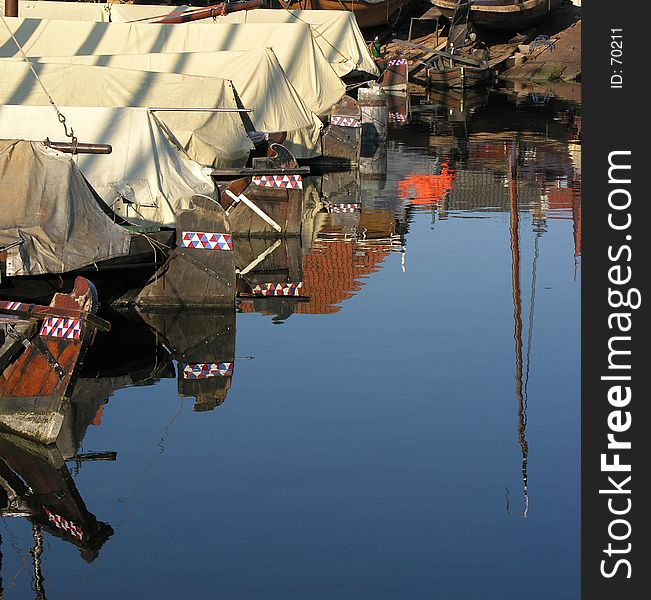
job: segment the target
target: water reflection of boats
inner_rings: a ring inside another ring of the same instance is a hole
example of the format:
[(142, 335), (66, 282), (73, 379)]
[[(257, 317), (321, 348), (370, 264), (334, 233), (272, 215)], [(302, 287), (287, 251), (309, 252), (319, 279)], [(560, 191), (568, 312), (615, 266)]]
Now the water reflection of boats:
[[(430, 156), (423, 166), (408, 173), (399, 183), (399, 195), (412, 206), (430, 206), (440, 219), (445, 219), (453, 211), (511, 211), (512, 195), (508, 181), (513, 177), (509, 161), (516, 160), (519, 207), (529, 209), (536, 222), (543, 222), (547, 219), (567, 219), (573, 221), (574, 254), (577, 258), (581, 252), (581, 188), (580, 147), (581, 118), (580, 105), (551, 95), (545, 104), (536, 105), (535, 110), (513, 111), (514, 105), (531, 95), (522, 96), (509, 91), (506, 95), (487, 94), (482, 105), (460, 112), (455, 101), (450, 108), (446, 103), (450, 96), (442, 95), (434, 105), (415, 105), (412, 109), (412, 121), (428, 125), (429, 135), (422, 135), (422, 125), (414, 133), (410, 126), (396, 132), (396, 136), (410, 139), (411, 144), (424, 147)], [(516, 158), (511, 156), (514, 145), (517, 149)]]
[[(195, 397), (195, 411), (211, 410), (224, 402), (232, 380), (235, 358), (235, 308), (228, 310), (171, 312), (106, 310), (105, 315), (112, 324), (111, 331), (98, 331), (92, 346), (87, 350), (82, 364), (79, 354), (64, 354), (66, 359), (70, 356), (71, 366), (58, 354), (56, 344), (80, 347), (81, 340), (57, 340), (41, 342), (49, 345), (54, 365), (41, 364), (46, 360), (35, 341), (30, 342), (30, 349), (23, 352), (28, 370), (17, 368), (11, 362), (0, 376), (0, 424), (5, 430), (45, 443), (65, 443), (66, 449), (78, 446), (86, 428), (93, 419), (101, 418), (103, 407), (117, 390), (134, 385), (153, 385), (162, 378), (177, 377), (179, 397)], [(63, 379), (59, 380), (53, 371), (61, 365), (65, 368)], [(40, 386), (40, 396), (33, 392), (34, 385)], [(55, 386), (52, 393), (45, 385)]]
[[(377, 270), (392, 251), (403, 251), (406, 222), (399, 212), (401, 204), (394, 199), (386, 204), (373, 195), (366, 198), (361, 194), (371, 185), (350, 172), (312, 180), (312, 212), (306, 222), (305, 233), (301, 238), (277, 240), (249, 240), (247, 244), (240, 243), (235, 252), (236, 263), (240, 272), (240, 286), (246, 290), (239, 295), (238, 306), (241, 312), (260, 312), (274, 317), (275, 322), (280, 322), (294, 314), (325, 314), (339, 311), (341, 302), (357, 293), (362, 288), (364, 278)], [(278, 293), (265, 293), (272, 285)], [(374, 179), (371, 183), (385, 184)]]
[(101, 547), (113, 533), (113, 529), (109, 524), (99, 521), (88, 509), (65, 462), (66, 458), (57, 445), (44, 445), (16, 436), (2, 433), (0, 437), (0, 514), (4, 517), (25, 517), (33, 523), (36, 544), (42, 530), (71, 543), (77, 547), (85, 560), (91, 561), (96, 558)]
[(412, 103), (412, 111), (419, 112), (430, 110), (437, 106), (444, 107), (450, 112), (450, 116), (456, 114), (465, 117), (472, 111), (486, 105), (489, 95), (489, 90), (483, 87), (467, 89), (428, 89), (424, 98), (418, 103)]
[(107, 399), (117, 390), (132, 385), (153, 385), (162, 378), (176, 378), (179, 398), (195, 397), (195, 411), (212, 410), (224, 402), (232, 381), (235, 359), (235, 310), (185, 310), (181, 312), (146, 310), (111, 311), (106, 315), (113, 324), (111, 333), (99, 333), (86, 359), (79, 380), (81, 384), (93, 382)]

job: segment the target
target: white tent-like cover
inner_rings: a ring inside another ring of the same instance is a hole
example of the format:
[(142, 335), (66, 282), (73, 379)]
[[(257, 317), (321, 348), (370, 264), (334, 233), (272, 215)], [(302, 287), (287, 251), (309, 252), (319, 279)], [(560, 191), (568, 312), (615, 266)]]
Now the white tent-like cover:
[[(103, 143), (112, 145), (112, 153), (106, 155), (80, 154), (75, 159), (81, 172), (106, 203), (117, 213), (133, 223), (174, 226), (176, 210), (188, 207), (190, 198), (195, 194), (215, 195), (215, 188), (210, 173), (175, 148), (158, 125), (153, 114), (143, 108), (76, 107), (59, 106), (80, 143)], [(52, 106), (30, 106), (2, 105), (0, 109), (0, 139), (10, 139), (68, 141)]]
[[(264, 23), (268, 24), (285, 23), (305, 23), (311, 26), (315, 41), (330, 64), (340, 77), (356, 70), (379, 76), (379, 70), (370, 53), (353, 13), (345, 10), (336, 11), (332, 10), (292, 10), (257, 9), (246, 11), (238, 11), (225, 16), (216, 18), (218, 22), (223, 21), (246, 23)], [(211, 24), (211, 19), (197, 22)]]
[(55, 57), (39, 58), (38, 62), (108, 66), (112, 68), (192, 75), (225, 77), (233, 82), (238, 97), (245, 108), (253, 110), (247, 115), (256, 131), (263, 132), (288, 131), (288, 136), (284, 144), (298, 159), (312, 158), (321, 154), (320, 138), (321, 122), (306, 105), (286, 77), (272, 49), (263, 48), (244, 52), (225, 52), (146, 54)]
[[(298, 10), (254, 9), (256, 10), (239, 11), (215, 18), (217, 22), (260, 23), (306, 23), (311, 26), (315, 42), (338, 75), (343, 76), (355, 70), (366, 72), (372, 75), (379, 75), (379, 71), (371, 56), (353, 12), (345, 10)], [(40, 0), (21, 0), (19, 14), (24, 17), (32, 18), (108, 22), (126, 22), (158, 17), (166, 14), (182, 13), (191, 7), (186, 6), (148, 5), (46, 1)], [(214, 19), (206, 19), (197, 23), (212, 24)]]
[[(81, 65), (33, 64), (42, 84), (57, 104), (68, 106), (107, 107), (132, 107), (178, 109), (208, 109), (184, 111), (161, 111), (156, 113), (157, 118), (168, 128), (174, 138), (193, 160), (207, 166), (230, 166), (245, 165), (253, 146), (238, 112), (210, 112), (214, 108), (236, 110), (238, 106), (231, 81), (223, 79), (168, 73), (160, 73)], [(49, 99), (25, 62), (0, 60), (0, 104), (17, 105), (48, 106)]]
[(184, 12), (191, 8), (186, 5), (174, 6), (170, 5), (126, 4), (99, 2), (78, 2), (31, 0), (19, 0), (19, 15), (28, 18), (52, 19), (76, 21), (117, 22), (126, 22), (152, 18), (158, 16)]
[[(345, 86), (314, 41), (310, 24), (242, 24), (220, 23), (209, 26), (195, 23), (169, 25), (89, 22), (14, 18), (6, 18), (6, 22), (27, 56), (36, 57), (196, 52), (243, 51), (264, 47), (272, 48), (288, 78), (307, 106), (317, 115), (326, 115), (345, 93)], [(19, 50), (6, 28), (0, 29), (0, 57), (13, 57), (19, 55)]]

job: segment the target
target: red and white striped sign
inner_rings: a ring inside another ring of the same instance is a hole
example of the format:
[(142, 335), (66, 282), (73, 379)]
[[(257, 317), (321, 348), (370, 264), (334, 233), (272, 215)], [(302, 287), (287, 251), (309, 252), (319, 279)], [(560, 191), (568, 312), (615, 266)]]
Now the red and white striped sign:
[(2, 308), (10, 310), (19, 310), (23, 307), (23, 303), (14, 301), (0, 301), (0, 308)]
[(78, 319), (65, 318), (59, 317), (48, 317), (43, 323), (40, 332), (41, 336), (60, 338), (72, 340), (77, 340), (80, 338), (81, 328), (81, 321)]
[(352, 117), (335, 115), (330, 115), (330, 124), (345, 127), (361, 127), (361, 124), (359, 120)]
[(330, 208), (330, 213), (352, 213), (356, 212), (361, 211), (361, 204), (351, 203), (341, 203), (339, 204), (332, 204)]
[(47, 515), (50, 522), (60, 529), (66, 532), (81, 541), (83, 538), (83, 531), (80, 526), (52, 512), (45, 507), (43, 507), (45, 512)]
[(252, 288), (253, 295), (266, 297), (275, 296), (299, 296), (301, 295), (303, 283), (299, 282), (297, 283), (276, 284), (272, 283), (264, 284), (259, 284)]
[(189, 363), (184, 365), (183, 370), (183, 379), (204, 379), (218, 376), (225, 377), (230, 377), (233, 373), (233, 362), (223, 362), (221, 363)]
[(302, 178), (300, 175), (266, 175), (261, 176), (252, 176), (252, 184), (262, 187), (266, 187), (280, 189), (303, 189)]
[(184, 231), (182, 234), (182, 240), (181, 247), (186, 248), (216, 250), (233, 250), (233, 243), (232, 236), (226, 233), (204, 232)]

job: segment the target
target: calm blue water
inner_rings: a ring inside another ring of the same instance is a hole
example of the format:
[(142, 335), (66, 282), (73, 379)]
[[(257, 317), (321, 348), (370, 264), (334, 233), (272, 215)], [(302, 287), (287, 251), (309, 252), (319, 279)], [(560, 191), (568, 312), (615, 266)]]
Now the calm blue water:
[[(117, 460), (66, 462), (89, 513), (115, 530), (88, 563), (73, 542), (45, 530), (36, 554), (43, 581), (34, 580), (32, 524), (27, 518), (4, 516), (0, 525), (4, 598), (88, 598), (369, 599), (573, 599), (579, 597), (579, 462), (580, 144), (577, 140), (578, 108), (558, 99), (490, 97), (470, 113), (413, 104), (412, 119), (389, 129), (386, 181), (359, 181), (361, 213), (317, 215), (314, 233), (297, 252), (310, 302), (291, 302), (285, 312), (244, 303), (237, 315), (232, 384), (222, 405), (198, 412), (193, 397), (179, 398), (176, 377), (163, 377), (156, 384), (122, 387), (130, 381), (144, 381), (156, 365), (152, 353), (136, 352), (146, 366), (121, 367), (121, 351), (114, 353), (115, 372), (93, 383), (115, 391), (98, 416), (94, 413), (105, 397), (99, 389), (87, 395), (90, 425), (76, 454), (116, 451)], [(509, 209), (517, 201), (517, 224)], [(512, 229), (520, 231), (514, 248)]]

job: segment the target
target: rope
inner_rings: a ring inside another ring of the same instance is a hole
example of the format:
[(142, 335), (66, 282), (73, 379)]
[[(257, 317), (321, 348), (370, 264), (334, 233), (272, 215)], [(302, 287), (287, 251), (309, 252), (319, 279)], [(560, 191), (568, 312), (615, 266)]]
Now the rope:
[(58, 108), (50, 94), (48, 92), (25, 53), (22, 47), (14, 35), (3, 14), (0, 13), (0, 16), (8, 32), (18, 48), (20, 53), (35, 77), (56, 113), (58, 121), (60, 122), (64, 129), (66, 137), (70, 138), (73, 146), (73, 154), (76, 149), (77, 143), (77, 139), (72, 128), (68, 129), (66, 122), (66, 118)]

